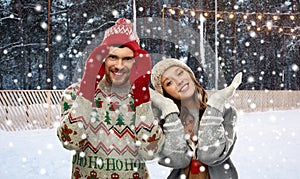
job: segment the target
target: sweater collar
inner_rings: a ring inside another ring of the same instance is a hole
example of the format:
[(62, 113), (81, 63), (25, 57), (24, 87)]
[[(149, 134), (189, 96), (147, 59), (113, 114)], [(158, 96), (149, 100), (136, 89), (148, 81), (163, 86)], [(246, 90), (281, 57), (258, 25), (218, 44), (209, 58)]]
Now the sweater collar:
[(97, 91), (100, 90), (107, 94), (108, 95), (115, 94), (119, 96), (127, 96), (132, 93), (132, 90), (130, 85), (128, 88), (121, 88), (110, 86), (109, 86), (102, 80), (101, 80), (98, 85), (97, 87)]

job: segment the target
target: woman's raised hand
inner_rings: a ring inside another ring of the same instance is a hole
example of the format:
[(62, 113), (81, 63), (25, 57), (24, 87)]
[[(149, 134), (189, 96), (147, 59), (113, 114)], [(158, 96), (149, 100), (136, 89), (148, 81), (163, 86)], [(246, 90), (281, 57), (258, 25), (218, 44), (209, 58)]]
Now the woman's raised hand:
[(241, 83), (242, 81), (242, 72), (241, 72), (237, 74), (232, 81), (232, 83), (227, 87), (221, 90), (216, 91), (216, 92), (209, 97), (208, 100), (207, 104), (220, 110), (221, 111), (223, 111), (223, 106), (224, 108), (225, 101), (233, 96), (236, 90)]

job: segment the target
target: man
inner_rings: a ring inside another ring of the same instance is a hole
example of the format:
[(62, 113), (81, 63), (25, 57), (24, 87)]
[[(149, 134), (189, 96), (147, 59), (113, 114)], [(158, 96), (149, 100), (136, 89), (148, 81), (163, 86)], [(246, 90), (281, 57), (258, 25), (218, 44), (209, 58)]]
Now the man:
[[(104, 38), (100, 46), (96, 47), (89, 56), (86, 62), (84, 74), (80, 83), (74, 84), (67, 88), (62, 96), (61, 107), (61, 124), (56, 133), (66, 149), (75, 151), (73, 158), (72, 178), (116, 178), (148, 178), (148, 172), (145, 164), (145, 160), (150, 160), (162, 153), (164, 157), (168, 157), (172, 160), (171, 144), (165, 145), (164, 141), (171, 141), (171, 135), (178, 135), (174, 138), (182, 137), (183, 129), (175, 120), (166, 121), (171, 127), (167, 127), (164, 134), (153, 114), (150, 99), (150, 94), (148, 84), (150, 80), (151, 70), (152, 65), (150, 55), (145, 51), (140, 48), (138, 36), (132, 29), (132, 25), (129, 20), (122, 18), (117, 21), (115, 25), (106, 30)], [(178, 114), (178, 108), (171, 102), (167, 100), (157, 105), (165, 116), (173, 116)], [(185, 152), (188, 148), (182, 142), (173, 147), (181, 152)], [(155, 94), (156, 99), (165, 100), (162, 96)], [(158, 104), (157, 100), (151, 103)], [(168, 105), (168, 110), (163, 106)], [(188, 156), (186, 161), (189, 161)], [(182, 164), (186, 165), (184, 161)]]

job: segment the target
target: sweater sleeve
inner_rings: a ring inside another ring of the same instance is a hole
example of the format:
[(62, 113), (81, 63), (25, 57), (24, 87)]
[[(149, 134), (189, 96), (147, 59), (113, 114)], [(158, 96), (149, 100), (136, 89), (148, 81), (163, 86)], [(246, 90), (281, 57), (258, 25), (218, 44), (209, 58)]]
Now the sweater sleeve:
[(208, 106), (200, 122), (198, 145), (199, 145), (197, 153), (197, 156), (200, 161), (210, 166), (215, 165), (221, 164), (227, 159), (228, 159), (234, 146), (236, 139), (236, 135), (235, 128), (237, 120), (237, 112), (235, 108), (231, 107), (224, 109), (224, 113), (214, 107)]
[(154, 117), (151, 105), (151, 101), (144, 103), (136, 107), (136, 119), (135, 123), (136, 141), (136, 145), (139, 150), (139, 154), (146, 160), (151, 160), (158, 156), (162, 148), (163, 142), (164, 144), (165, 137), (161, 128), (158, 123), (158, 120), (154, 118)]
[(177, 113), (172, 113), (168, 115), (167, 114), (165, 121), (167, 121), (163, 127), (165, 136), (165, 140), (160, 156), (158, 163), (161, 165), (168, 167), (175, 168), (173, 169), (183, 168), (187, 167), (189, 165), (191, 158), (191, 151), (186, 142), (185, 137), (184, 129), (180, 119), (179, 118)]
[(86, 99), (81, 96), (77, 96), (77, 92), (79, 88), (79, 84), (73, 84), (64, 91), (60, 101), (61, 107), (61, 118), (60, 125), (57, 129), (57, 135), (63, 145), (63, 147), (69, 150), (79, 150), (84, 145), (87, 140), (88, 135), (86, 134), (86, 130), (89, 124), (91, 114), (92, 110), (92, 103)]

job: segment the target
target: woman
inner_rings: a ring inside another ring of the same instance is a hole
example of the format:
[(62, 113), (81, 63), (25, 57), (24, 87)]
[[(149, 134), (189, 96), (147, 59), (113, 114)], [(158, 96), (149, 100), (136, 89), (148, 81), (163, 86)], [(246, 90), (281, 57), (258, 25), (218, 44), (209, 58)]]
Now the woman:
[[(232, 96), (241, 82), (242, 77), (242, 73), (237, 74), (231, 85), (224, 89), (218, 91), (209, 97), (206, 92), (196, 79), (191, 69), (184, 63), (176, 59), (164, 59), (159, 62), (153, 67), (152, 72), (151, 81), (156, 91), (161, 94), (173, 100), (177, 105), (180, 111), (180, 118), (185, 132), (188, 136), (189, 140), (189, 144), (192, 150), (192, 159), (189, 166), (185, 168), (173, 169), (168, 178), (180, 178), (183, 174), (187, 178), (208, 179), (225, 179), (229, 178), (236, 179), (238, 176), (236, 169), (231, 161), (230, 156), (236, 140), (236, 134), (234, 129), (237, 118), (237, 111), (232, 107), (225, 105), (225, 101)], [(162, 165), (169, 166), (164, 162), (166, 161), (163, 157), (159, 162)]]

